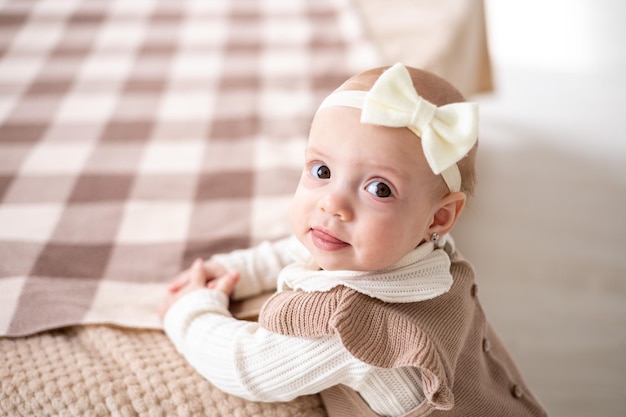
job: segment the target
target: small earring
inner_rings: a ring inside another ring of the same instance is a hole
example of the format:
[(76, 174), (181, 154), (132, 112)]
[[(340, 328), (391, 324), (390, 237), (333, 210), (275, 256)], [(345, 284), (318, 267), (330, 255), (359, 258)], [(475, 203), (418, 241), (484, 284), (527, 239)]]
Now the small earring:
[(431, 240), (432, 242), (436, 242), (438, 241), (440, 237), (438, 233), (436, 232), (434, 232), (431, 236)]

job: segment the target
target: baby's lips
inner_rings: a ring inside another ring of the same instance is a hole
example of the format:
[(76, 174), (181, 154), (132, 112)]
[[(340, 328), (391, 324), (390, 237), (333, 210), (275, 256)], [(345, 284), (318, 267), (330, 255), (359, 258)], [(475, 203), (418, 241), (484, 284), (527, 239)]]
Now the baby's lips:
[(321, 249), (326, 250), (335, 250), (343, 248), (350, 245), (348, 243), (336, 237), (330, 233), (326, 231), (321, 229), (314, 228), (311, 229), (312, 239), (315, 246)]

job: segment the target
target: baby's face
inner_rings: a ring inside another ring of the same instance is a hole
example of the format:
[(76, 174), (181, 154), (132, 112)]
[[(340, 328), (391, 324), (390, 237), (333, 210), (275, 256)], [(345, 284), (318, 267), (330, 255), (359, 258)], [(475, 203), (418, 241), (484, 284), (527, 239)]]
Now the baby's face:
[(310, 251), (319, 265), (325, 270), (379, 270), (390, 266), (413, 249), (428, 236), (428, 228), (432, 221), (441, 197), (436, 191), (438, 178), (429, 169), (422, 152), (419, 139), (407, 129), (360, 124), (360, 110), (346, 107), (328, 107), (317, 114), (312, 125), (305, 157), (305, 166), (293, 201), (291, 219), (295, 235)]

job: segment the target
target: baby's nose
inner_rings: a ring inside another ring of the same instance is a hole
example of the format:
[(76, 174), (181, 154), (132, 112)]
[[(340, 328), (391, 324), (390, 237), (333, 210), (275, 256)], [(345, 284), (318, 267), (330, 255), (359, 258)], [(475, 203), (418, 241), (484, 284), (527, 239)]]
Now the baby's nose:
[(343, 221), (350, 221), (353, 216), (353, 211), (349, 196), (337, 190), (323, 196), (319, 201), (319, 208), (324, 212), (330, 215), (338, 217)]

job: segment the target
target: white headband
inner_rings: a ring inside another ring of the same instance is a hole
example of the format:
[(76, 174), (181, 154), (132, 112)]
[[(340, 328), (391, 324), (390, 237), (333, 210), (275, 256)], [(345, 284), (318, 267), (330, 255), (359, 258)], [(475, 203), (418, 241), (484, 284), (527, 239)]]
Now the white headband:
[(456, 163), (468, 153), (477, 141), (478, 119), (478, 106), (474, 103), (454, 103), (438, 107), (418, 95), (414, 87), (409, 73), (405, 66), (399, 63), (384, 71), (369, 91), (350, 90), (336, 91), (330, 94), (321, 104), (318, 111), (327, 107), (338, 106), (350, 107), (361, 109), (361, 122), (391, 127), (406, 127), (421, 139), (423, 151), (429, 166), (436, 175), (441, 174), (450, 191), (461, 191), (461, 175)]

